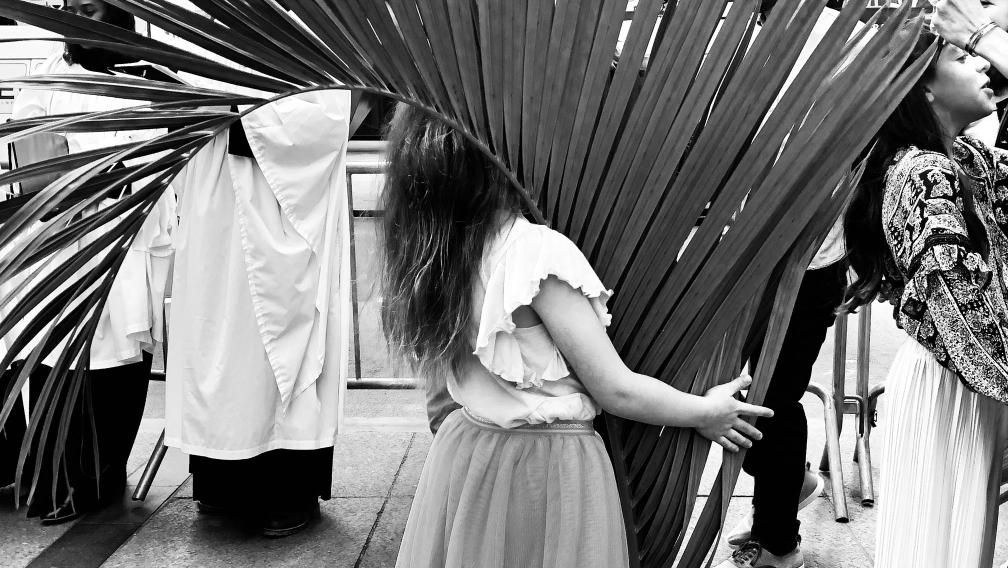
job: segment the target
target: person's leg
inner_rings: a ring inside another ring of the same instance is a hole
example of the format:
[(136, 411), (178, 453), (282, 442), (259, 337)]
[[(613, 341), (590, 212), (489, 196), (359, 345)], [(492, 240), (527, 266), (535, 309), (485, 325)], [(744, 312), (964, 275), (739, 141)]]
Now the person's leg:
[[(59, 425), (55, 419), (50, 428), (50, 433), (43, 445), (42, 438), (42, 427), (37, 428), (31, 440), (32, 451), (28, 455), (22, 474), (23, 491), (30, 485), (33, 479), (38, 478), (37, 489), (32, 499), (28, 500), (28, 492), (23, 493), (27, 506), (27, 517), (43, 517), (67, 502), (69, 483), (65, 465), (69, 455), (78, 456), (81, 450), (80, 413), (75, 411), (71, 415), (64, 447), (63, 457), (59, 465), (53, 462), (54, 451)], [(29, 375), (29, 412), (33, 414), (40, 408), (44, 386), (52, 369), (45, 365), (40, 365)], [(66, 388), (47, 397), (45, 412), (57, 417), (61, 416), (67, 400)], [(54, 477), (56, 479), (54, 495), (51, 489)]]
[(306, 527), (319, 511), (319, 499), (328, 500), (331, 496), (331, 490), (334, 447), (328, 447), (315, 450), (274, 450), (263, 455), (258, 473), (264, 484), (268, 478), (276, 483), (275, 489), (264, 503), (263, 535), (269, 537), (282, 537), (292, 535)]
[(264, 535), (273, 537), (293, 534), (305, 527), (318, 510), (318, 499), (328, 500), (331, 496), (334, 447), (313, 450), (273, 450), (248, 459), (238, 460), (221, 460), (198, 456), (190, 456), (190, 471), (193, 475), (193, 499), (198, 501), (201, 512), (215, 514), (232, 514), (262, 521)]
[[(144, 353), (142, 362), (89, 372), (90, 399), (98, 443), (100, 481), (98, 487), (100, 494), (93, 496), (96, 502), (117, 499), (126, 488), (127, 463), (142, 420), (147, 396), (152, 358), (150, 354)], [(79, 472), (83, 479), (82, 487), (94, 488), (94, 469)]]
[(150, 355), (144, 354), (142, 361), (111, 368), (88, 371), (81, 392), (77, 398), (67, 440), (62, 469), (72, 490), (71, 497), (41, 517), (43, 524), (56, 524), (67, 522), (107, 504), (120, 500), (126, 488), (128, 459), (134, 443), (144, 411), (152, 359)]
[(198, 502), (200, 512), (215, 514), (252, 514), (258, 511), (264, 488), (256, 488), (255, 480), (251, 479), (251, 474), (255, 472), (256, 458), (237, 460), (224, 460), (195, 455), (189, 457), (189, 470), (192, 475), (193, 499)]
[[(0, 487), (14, 483), (16, 476), (16, 465), (26, 430), (26, 423), (22, 405), (22, 399), (20, 393), (11, 413), (0, 432)], [(21, 368), (21, 364), (16, 364), (0, 375), (0, 401), (6, 401), (12, 390)]]
[(784, 556), (798, 545), (800, 524), (797, 518), (801, 490), (804, 482), (807, 439), (807, 423), (805, 413), (800, 401), (809, 383), (812, 369), (830, 327), (835, 319), (834, 311), (842, 301), (845, 271), (841, 264), (807, 272), (802, 282), (781, 351), (763, 404), (776, 412), (773, 418), (758, 420), (757, 426), (764, 435), (747, 454), (743, 468), (755, 478), (753, 503), (754, 513), (752, 535), (768, 552)]

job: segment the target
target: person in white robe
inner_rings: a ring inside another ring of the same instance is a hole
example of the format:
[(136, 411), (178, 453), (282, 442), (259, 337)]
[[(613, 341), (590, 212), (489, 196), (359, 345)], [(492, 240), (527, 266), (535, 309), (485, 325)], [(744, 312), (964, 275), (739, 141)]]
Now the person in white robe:
[(265, 536), (284, 536), (301, 530), (318, 512), (318, 500), (330, 498), (333, 447), (341, 419), (349, 336), (349, 223), (345, 163), (350, 113), (350, 94), (344, 91), (322, 91), (287, 97), (252, 112), (194, 156), (173, 183), (178, 198), (179, 228), (175, 238), (176, 253), (167, 366), (166, 444), (190, 454), (194, 497), (203, 513), (234, 513), (261, 519)]
[[(155, 343), (162, 340), (164, 291), (172, 261), (171, 229), (174, 224), (174, 195), (166, 195), (160, 200), (131, 243), (111, 289), (91, 345), (85, 387), (88, 391), (95, 432), (94, 438), (81, 401), (71, 424), (63, 468), (44, 459), (39, 486), (46, 487), (53, 474), (63, 478), (55, 505), (45, 490), (28, 505), (28, 516), (41, 516), (43, 524), (56, 524), (73, 520), (81, 515), (112, 502), (118, 502), (126, 487), (126, 465), (143, 416)], [(22, 89), (15, 98), (12, 115), (15, 120), (56, 114), (101, 112), (145, 103), (92, 95), (36, 89)], [(36, 74), (109, 74), (108, 65), (125, 61), (119, 55), (68, 45), (65, 53), (54, 54), (32, 72)], [(136, 132), (63, 133), (70, 153), (87, 151), (155, 136), (157, 131)], [(80, 11), (86, 3), (88, 16), (129, 29), (133, 28), (133, 17), (124, 11), (94, 0), (71, 0), (67, 6)], [(60, 354), (58, 348), (30, 378), (28, 389), (29, 409), (35, 405), (44, 380)], [(51, 257), (42, 271), (47, 274), (98, 236), (91, 235)], [(7, 427), (8, 448), (19, 448), (24, 431), (24, 416), (15, 412)], [(16, 453), (8, 450), (0, 458), (0, 478), (13, 477), (16, 467)], [(25, 280), (0, 283), (0, 296), (24, 294)], [(98, 440), (99, 475), (96, 480), (91, 439)], [(18, 373), (9, 370), (0, 383), (10, 382)], [(113, 203), (117, 195), (104, 199), (102, 207)], [(17, 337), (18, 328), (7, 337)], [(33, 281), (46, 278), (40, 273)], [(0, 356), (6, 350), (0, 344)]]

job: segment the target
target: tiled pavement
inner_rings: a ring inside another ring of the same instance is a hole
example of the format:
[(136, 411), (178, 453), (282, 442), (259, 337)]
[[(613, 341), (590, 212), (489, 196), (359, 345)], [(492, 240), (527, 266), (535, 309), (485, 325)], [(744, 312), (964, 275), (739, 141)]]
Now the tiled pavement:
[[(421, 397), (417, 391), (351, 390), (348, 396), (348, 424), (336, 447), (332, 500), (323, 503), (321, 520), (300, 535), (278, 540), (261, 539), (253, 528), (225, 519), (197, 515), (182, 454), (170, 452), (146, 503), (134, 503), (125, 497), (123, 504), (68, 526), (45, 528), (24, 519), (13, 509), (10, 489), (0, 491), (0, 566), (7, 567), (232, 567), (391, 567), (431, 437), (426, 430)], [(843, 448), (850, 523), (834, 523), (829, 491), (800, 514), (808, 567), (869, 568), (874, 544), (875, 510), (861, 506), (857, 479), (851, 460), (853, 441), (851, 419), (846, 420)], [(136, 480), (163, 424), (163, 387), (153, 383), (147, 413), (131, 462), (132, 480)], [(872, 383), (882, 381), (887, 367), (901, 340), (884, 310), (876, 310), (873, 326)], [(809, 460), (816, 464), (823, 448), (822, 408), (815, 397), (807, 396), (804, 401), (810, 424)], [(742, 475), (729, 510), (729, 527), (745, 513), (751, 502), (752, 479)], [(831, 382), (832, 340), (828, 340), (815, 369), (814, 380), (825, 385)], [(882, 458), (880, 441), (886, 434), (884, 396), (880, 424), (873, 434), (877, 492), (877, 468)], [(998, 541), (998, 563), (1008, 559), (1008, 531), (1002, 526)], [(719, 456), (712, 455), (698, 507), (703, 505)], [(727, 555), (723, 542), (716, 553), (718, 561)], [(856, 325), (851, 324), (849, 341), (854, 342)], [(847, 365), (853, 372), (853, 355)]]

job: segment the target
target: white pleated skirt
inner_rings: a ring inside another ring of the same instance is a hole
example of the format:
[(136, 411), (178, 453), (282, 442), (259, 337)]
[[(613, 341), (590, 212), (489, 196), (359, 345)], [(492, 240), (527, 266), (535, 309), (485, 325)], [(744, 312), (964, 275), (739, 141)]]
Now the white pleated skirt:
[(442, 423), (428, 454), (409, 516), (396, 564), (396, 568), (625, 568), (629, 564), (625, 528), (613, 470), (601, 438), (588, 423), (555, 424), (523, 429), (506, 429), (481, 423), (463, 410), (456, 410)]
[(995, 525), (1001, 460), (998, 452), (1003, 406), (966, 388), (957, 375), (942, 367), (928, 350), (913, 340), (908, 340), (899, 351), (888, 374), (885, 397), (887, 409), (883, 417), (888, 429), (883, 445), (879, 510), (876, 531), (875, 568), (989, 568), (992, 563), (995, 526), (988, 525), (988, 516)]

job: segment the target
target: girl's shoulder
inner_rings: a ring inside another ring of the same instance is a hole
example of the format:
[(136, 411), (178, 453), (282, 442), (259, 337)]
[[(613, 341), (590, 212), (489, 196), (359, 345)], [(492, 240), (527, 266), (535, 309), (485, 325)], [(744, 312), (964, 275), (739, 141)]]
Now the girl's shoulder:
[(481, 275), (487, 289), (515, 289), (520, 296), (527, 296), (528, 301), (537, 294), (540, 282), (552, 275), (593, 296), (610, 295), (611, 291), (604, 287), (589, 261), (576, 244), (563, 234), (546, 226), (533, 223), (523, 218), (517, 218), (505, 225), (497, 239), (485, 255)]
[(544, 256), (573, 256), (585, 258), (576, 244), (563, 234), (547, 226), (533, 223), (524, 218), (519, 216), (504, 225), (496, 239), (489, 248), (489, 254), (485, 257), (491, 264), (505, 256), (526, 255), (537, 258)]
[(975, 178), (989, 176), (995, 164), (995, 156), (990, 147), (980, 140), (971, 136), (964, 135), (957, 138), (954, 148), (955, 160), (967, 174)]
[(956, 166), (946, 154), (910, 146), (897, 152), (885, 176), (885, 202), (896, 200), (905, 201), (906, 199), (915, 200), (920, 197), (919, 193), (923, 191), (930, 193), (938, 186), (942, 186), (950, 195), (956, 191)]
[(923, 149), (913, 146), (909, 146), (896, 153), (889, 170), (889, 178), (903, 174), (913, 174), (936, 169), (948, 171), (954, 171), (954, 165), (949, 157), (944, 153)]
[(991, 150), (982, 142), (972, 137), (963, 135), (957, 138), (953, 146), (951, 157), (945, 153), (922, 149), (912, 146), (902, 149), (896, 154), (886, 176), (887, 186), (903, 187), (910, 183), (920, 182), (929, 187), (936, 184), (947, 185), (952, 191), (956, 188), (959, 171), (975, 179), (985, 178), (989, 175), (994, 162), (994, 156)]

